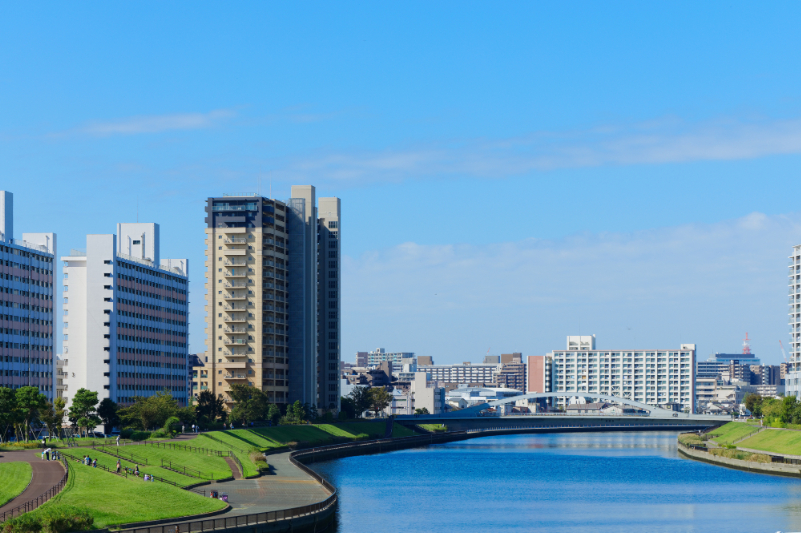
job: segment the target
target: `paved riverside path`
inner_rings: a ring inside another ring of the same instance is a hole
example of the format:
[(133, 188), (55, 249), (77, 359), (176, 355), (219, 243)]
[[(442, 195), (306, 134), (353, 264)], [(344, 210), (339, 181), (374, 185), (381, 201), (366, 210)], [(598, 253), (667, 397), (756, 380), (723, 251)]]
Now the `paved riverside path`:
[(330, 494), (321, 484), (291, 463), (289, 459), (290, 451), (266, 457), (274, 473), (249, 480), (244, 479), (218, 483), (204, 487), (227, 493), (231, 510), (221, 516), (232, 516), (274, 511), (317, 503), (326, 499)]
[(0, 451), (0, 462), (27, 462), (31, 464), (32, 470), (32, 480), (26, 489), (18, 496), (0, 508), (0, 514), (9, 511), (18, 506), (43, 494), (59, 482), (64, 474), (64, 469), (60, 461), (47, 461), (41, 459), (41, 450), (26, 450), (24, 451)]

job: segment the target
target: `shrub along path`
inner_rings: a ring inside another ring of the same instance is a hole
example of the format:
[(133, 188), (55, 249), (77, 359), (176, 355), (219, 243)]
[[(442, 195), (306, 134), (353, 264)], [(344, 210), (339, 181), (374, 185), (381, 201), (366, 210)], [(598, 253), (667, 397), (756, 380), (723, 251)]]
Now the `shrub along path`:
[(0, 463), (21, 462), (30, 463), (32, 472), (31, 482), (23, 492), (8, 502), (0, 508), (0, 514), (10, 510), (44, 493), (60, 481), (64, 473), (64, 469), (60, 461), (46, 461), (41, 459), (41, 453), (34, 450), (0, 452)]

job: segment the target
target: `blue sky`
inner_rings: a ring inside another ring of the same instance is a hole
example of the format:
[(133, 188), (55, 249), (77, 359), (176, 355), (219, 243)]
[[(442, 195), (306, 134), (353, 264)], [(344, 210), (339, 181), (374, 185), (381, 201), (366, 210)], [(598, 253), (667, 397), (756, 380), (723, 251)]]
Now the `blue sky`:
[(434, 356), (438, 362), (478, 361), (487, 351), (538, 354), (562, 347), (566, 334), (597, 333), (599, 347), (672, 347), (686, 341), (698, 344), (700, 354), (737, 350), (746, 330), (765, 361), (779, 362), (778, 340), (787, 341), (786, 259), (791, 245), (801, 243), (801, 127), (800, 4), (575, 2), (568, 5), (529, 2), (294, 3), (187, 4), (82, 2), (78, 4), (1, 2), (0, 37), (0, 187), (15, 192), (17, 237), (24, 231), (57, 231), (61, 253), (83, 246), (85, 233), (113, 233), (116, 222), (138, 219), (162, 224), (162, 257), (188, 257), (192, 263), (191, 351), (203, 351), (203, 203), (206, 196), (259, 189), (285, 199), (292, 184), (314, 183), (319, 195), (343, 198), (344, 238), (343, 357), (380, 346)]

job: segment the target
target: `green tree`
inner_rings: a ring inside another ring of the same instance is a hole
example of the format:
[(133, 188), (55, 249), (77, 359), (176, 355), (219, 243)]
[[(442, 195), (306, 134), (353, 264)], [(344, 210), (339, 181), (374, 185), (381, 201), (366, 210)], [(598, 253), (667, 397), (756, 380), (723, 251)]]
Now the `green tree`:
[(262, 420), (266, 418), (269, 404), (265, 393), (256, 387), (238, 384), (235, 384), (230, 388), (229, 395), (235, 404), (231, 411), (230, 416), (231, 419), (246, 424), (253, 421)]
[(44, 394), (40, 393), (37, 387), (25, 386), (16, 390), (16, 404), (21, 416), (22, 420), (25, 441), (27, 441), (30, 430), (30, 424), (38, 418), (40, 411), (44, 410), (47, 405), (47, 398)]
[(761, 405), (763, 399), (761, 395), (749, 393), (744, 399), (744, 403), (746, 408), (755, 416), (761, 416)]
[(98, 393), (82, 388), (76, 392), (69, 409), (69, 418), (75, 421), (78, 427), (86, 433), (90, 427), (93, 428), (98, 425), (101, 421), (100, 417), (96, 414), (96, 407), (98, 404)]
[(39, 419), (47, 428), (49, 436), (53, 437), (58, 435), (58, 430), (60, 427), (62, 419), (57, 416), (55, 407), (53, 403), (47, 402), (44, 409), (40, 410)]
[(163, 427), (168, 419), (177, 415), (179, 410), (177, 399), (174, 399), (169, 391), (165, 390), (148, 397), (134, 397), (134, 403), (127, 407), (119, 410), (118, 414), (125, 427), (131, 427), (143, 430), (148, 430)]
[(281, 411), (279, 407), (274, 404), (270, 404), (267, 411), (267, 419), (275, 425), (279, 422), (281, 415)]
[(197, 402), (195, 409), (198, 420), (203, 420), (209, 422), (213, 422), (219, 419), (225, 419), (225, 410), (223, 398), (216, 397), (211, 391), (201, 391), (197, 398)]
[(389, 406), (391, 402), (391, 396), (389, 392), (382, 387), (375, 387), (370, 389), (369, 395), (370, 399), (370, 406), (377, 416)]
[(415, 409), (415, 414), (418, 415), (425, 415), (430, 414), (430, 413), (427, 408), (423, 407), (424, 408), (419, 408)]
[(196, 423), (197, 419), (196, 411), (194, 406), (190, 405), (179, 409), (177, 416), (184, 426), (190, 426)]
[(370, 387), (356, 386), (352, 390), (349, 396), (354, 401), (355, 413), (357, 418), (361, 416), (363, 412), (370, 408), (371, 404), (370, 391)]
[(340, 417), (341, 419), (344, 412), (344, 418), (356, 418), (356, 405), (354, 400), (349, 396), (342, 396), (340, 402)]
[(789, 423), (792, 421), (793, 415), (797, 407), (797, 402), (795, 396), (789, 396), (784, 398), (783, 397), (781, 404), (780, 419), (782, 423)]
[(14, 426), (17, 416), (16, 398), (15, 395), (14, 390), (6, 387), (0, 387), (0, 426), (3, 430), (3, 432), (0, 436), (0, 441), (1, 443), (6, 436), (6, 429), (10, 426)]
[(109, 398), (104, 398), (99, 404), (97, 408), (97, 413), (104, 425), (104, 433), (110, 433), (113, 427), (119, 425), (120, 421), (118, 414), (119, 407), (114, 401)]

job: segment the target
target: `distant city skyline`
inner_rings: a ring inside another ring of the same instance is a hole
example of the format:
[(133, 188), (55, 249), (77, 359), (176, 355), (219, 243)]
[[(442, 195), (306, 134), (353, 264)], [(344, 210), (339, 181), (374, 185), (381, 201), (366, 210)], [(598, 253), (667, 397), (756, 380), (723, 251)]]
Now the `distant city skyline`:
[[(84, 247), (85, 235), (103, 233), (119, 221), (160, 223), (163, 248), (198, 265), (203, 264), (204, 201), (226, 193), (252, 191), (286, 201), (292, 183), (315, 183), (319, 197), (338, 196), (347, 207), (348, 235), (342, 246), (342, 358), (375, 346), (433, 356), (438, 364), (481, 361), (486, 352), (543, 355), (562, 346), (565, 335), (598, 334), (600, 348), (697, 344), (699, 360), (717, 352), (738, 352), (746, 331), (764, 364), (782, 363), (779, 340), (787, 344), (787, 256), (801, 242), (800, 169), (801, 159), (801, 70), (794, 68), (801, 38), (794, 25), (801, 15), (799, 4), (731, 6), (722, 2), (676, 5), (613, 5), (585, 2), (574, 8), (542, 4), (320, 5), (312, 12), (299, 6), (246, 3), (225, 7), (196, 5), (189, 24), (182, 5), (143, 4), (5, 5), (6, 29), (0, 35), (5, 110), (0, 117), (0, 188), (14, 192), (16, 228), (59, 235), (59, 256)], [(190, 271), (189, 353), (204, 352), (204, 271)], [(62, 310), (61, 264), (57, 264), (57, 312)]]

